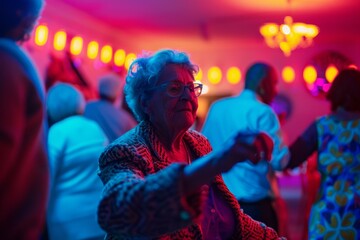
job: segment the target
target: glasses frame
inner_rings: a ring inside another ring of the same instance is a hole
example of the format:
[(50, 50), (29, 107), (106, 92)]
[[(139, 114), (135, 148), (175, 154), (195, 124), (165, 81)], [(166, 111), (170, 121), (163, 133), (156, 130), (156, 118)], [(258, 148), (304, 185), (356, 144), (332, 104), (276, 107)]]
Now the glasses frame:
[[(193, 84), (194, 88), (192, 91), (191, 86), (192, 85), (188, 84), (186, 85), (179, 81), (171, 81), (173, 82), (169, 82), (158, 85), (151, 88), (147, 89), (147, 91), (151, 91), (156, 90), (163, 88), (167, 88), (170, 84), (179, 83), (182, 87), (182, 89), (178, 95), (171, 95), (166, 89), (165, 93), (170, 97), (178, 97), (184, 94), (185, 88), (188, 88), (190, 92), (194, 94), (194, 96), (198, 97), (201, 95), (203, 87), (203, 84), (198, 82), (194, 82), (190, 83)], [(200, 87), (200, 90), (198, 94), (197, 93), (197, 89), (199, 89)]]

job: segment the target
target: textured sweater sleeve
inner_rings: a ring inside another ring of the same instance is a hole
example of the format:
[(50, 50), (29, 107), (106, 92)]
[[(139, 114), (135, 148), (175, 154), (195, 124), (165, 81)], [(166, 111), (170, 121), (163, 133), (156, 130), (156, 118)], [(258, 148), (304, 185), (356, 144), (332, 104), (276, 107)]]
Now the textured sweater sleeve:
[(141, 147), (122, 145), (113, 145), (101, 155), (99, 164), (100, 168), (99, 175), (105, 185), (102, 197), (98, 209), (98, 221), (101, 227), (110, 234), (123, 238), (130, 237), (153, 237), (178, 230), (192, 223), (193, 217), (182, 194), (182, 176), (184, 165), (180, 164), (173, 164), (155, 173), (152, 169), (151, 155), (148, 149)]

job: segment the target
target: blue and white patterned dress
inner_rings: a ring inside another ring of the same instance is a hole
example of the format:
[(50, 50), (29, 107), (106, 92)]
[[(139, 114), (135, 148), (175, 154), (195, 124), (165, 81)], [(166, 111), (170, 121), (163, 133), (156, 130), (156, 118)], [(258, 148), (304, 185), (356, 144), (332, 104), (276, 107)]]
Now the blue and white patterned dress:
[(318, 145), (318, 169), (321, 174), (321, 182), (316, 201), (312, 206), (309, 223), (309, 239), (360, 239), (360, 119), (348, 121), (339, 121), (329, 116), (325, 116), (318, 119), (316, 123), (317, 133), (318, 137), (317, 141)]

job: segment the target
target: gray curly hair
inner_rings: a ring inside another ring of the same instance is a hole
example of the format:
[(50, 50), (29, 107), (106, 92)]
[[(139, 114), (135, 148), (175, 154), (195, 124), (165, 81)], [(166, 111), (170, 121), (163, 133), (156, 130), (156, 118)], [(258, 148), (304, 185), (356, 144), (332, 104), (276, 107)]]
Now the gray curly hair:
[(164, 49), (158, 51), (153, 54), (146, 54), (138, 58), (131, 64), (127, 74), (124, 92), (126, 101), (129, 107), (138, 121), (147, 120), (148, 116), (143, 110), (141, 102), (148, 100), (151, 96), (147, 90), (157, 85), (159, 75), (166, 65), (171, 64), (178, 64), (184, 67), (192, 74), (197, 74), (199, 67), (191, 62), (188, 55), (184, 52), (168, 49)]

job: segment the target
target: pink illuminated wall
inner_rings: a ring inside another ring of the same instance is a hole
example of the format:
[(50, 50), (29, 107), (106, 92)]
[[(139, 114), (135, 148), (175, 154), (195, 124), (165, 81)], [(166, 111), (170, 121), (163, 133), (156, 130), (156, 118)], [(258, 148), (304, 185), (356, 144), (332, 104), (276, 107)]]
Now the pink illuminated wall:
[[(213, 66), (217, 66), (224, 71), (231, 66), (236, 66), (241, 70), (243, 78), (246, 70), (249, 65), (256, 61), (264, 61), (273, 64), (281, 77), (281, 70), (286, 66), (292, 66), (295, 71), (295, 80), (291, 83), (279, 82), (279, 91), (288, 96), (293, 104), (292, 114), (284, 126), (290, 142), (294, 140), (316, 117), (328, 113), (329, 107), (326, 101), (311, 96), (304, 86), (302, 75), (302, 71), (306, 63), (316, 54), (320, 52), (330, 50), (339, 52), (346, 56), (360, 67), (360, 42), (357, 36), (353, 41), (340, 42), (336, 40), (328, 39), (320, 44), (315, 40), (314, 46), (306, 49), (295, 50), (290, 57), (285, 57), (280, 50), (268, 48), (259, 34), (258, 38), (251, 39), (233, 40), (224, 38), (216, 41), (199, 36), (190, 38), (182, 35), (161, 35), (145, 31), (142, 35), (131, 33), (131, 29), (114, 29), (99, 22), (95, 19), (59, 3), (46, 6), (43, 16), (39, 22), (47, 24), (49, 31), (49, 39), (47, 45), (40, 47), (31, 42), (24, 45), (35, 60), (40, 72), (44, 76), (46, 67), (49, 62), (49, 54), (54, 52), (52, 45), (52, 37), (55, 32), (62, 29), (66, 31), (70, 36), (79, 35), (84, 39), (84, 45), (93, 40), (98, 41), (100, 45), (110, 44), (114, 48), (121, 48), (128, 52), (139, 54), (143, 51), (152, 51), (162, 48), (173, 48), (188, 52), (195, 63), (199, 65), (204, 73), (203, 82), (207, 84), (206, 75), (206, 70)], [(84, 51), (78, 58), (79, 67), (89, 81), (91, 86), (95, 87), (99, 76), (113, 69), (110, 65), (101, 64), (98, 60), (89, 60)], [(215, 86), (209, 85), (210, 90), (208, 94), (212, 96), (231, 95), (239, 93), (243, 85), (243, 79), (236, 86), (229, 84), (224, 77), (221, 82)], [(207, 105), (204, 101), (202, 113), (206, 114)]]

